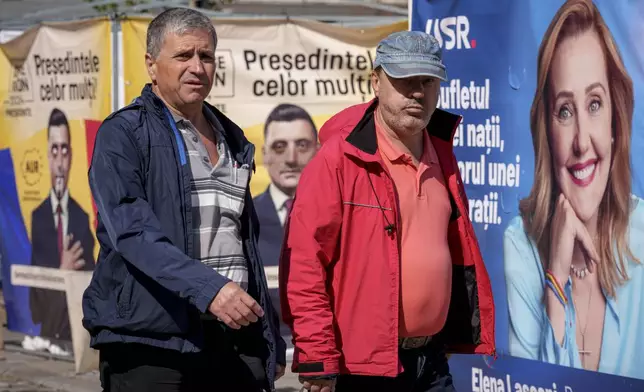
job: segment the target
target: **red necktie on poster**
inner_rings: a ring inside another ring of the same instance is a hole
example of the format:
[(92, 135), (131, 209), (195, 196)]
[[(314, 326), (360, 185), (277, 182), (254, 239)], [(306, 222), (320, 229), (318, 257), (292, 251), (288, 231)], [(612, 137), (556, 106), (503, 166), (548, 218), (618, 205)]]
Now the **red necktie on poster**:
[(59, 255), (59, 262), (63, 263), (62, 262), (63, 240), (63, 230), (62, 213), (62, 209), (59, 203), (56, 209), (57, 221), (57, 236)]
[(289, 198), (284, 203), (284, 207), (285, 205), (287, 212), (287, 216), (290, 212), (292, 207), (293, 201), (293, 199)]

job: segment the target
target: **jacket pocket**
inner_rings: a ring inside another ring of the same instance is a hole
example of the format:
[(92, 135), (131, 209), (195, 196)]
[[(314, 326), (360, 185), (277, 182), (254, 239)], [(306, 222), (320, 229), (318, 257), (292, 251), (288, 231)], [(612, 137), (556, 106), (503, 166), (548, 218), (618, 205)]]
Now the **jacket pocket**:
[(218, 205), (227, 207), (234, 214), (237, 219), (241, 218), (245, 205), (245, 199), (244, 194), (246, 191), (249, 183), (250, 175), (250, 170), (247, 165), (238, 166), (237, 164), (230, 168), (230, 176), (229, 180), (232, 186), (232, 194), (221, 194), (218, 203)]
[(384, 211), (390, 211), (393, 209), (386, 207), (384, 207), (378, 204), (361, 203), (353, 201), (343, 201), (343, 205), (366, 208), (376, 209)]
[(117, 298), (119, 322), (118, 327), (123, 328), (131, 332), (147, 334), (160, 334), (183, 335), (187, 334), (189, 330), (190, 316), (189, 306), (186, 301), (166, 289), (150, 278), (142, 274), (133, 274), (128, 271), (123, 287)]
[(119, 317), (126, 317), (130, 312), (131, 308), (132, 292), (134, 281), (132, 275), (128, 272), (126, 272), (126, 277), (122, 286), (117, 296), (117, 309)]

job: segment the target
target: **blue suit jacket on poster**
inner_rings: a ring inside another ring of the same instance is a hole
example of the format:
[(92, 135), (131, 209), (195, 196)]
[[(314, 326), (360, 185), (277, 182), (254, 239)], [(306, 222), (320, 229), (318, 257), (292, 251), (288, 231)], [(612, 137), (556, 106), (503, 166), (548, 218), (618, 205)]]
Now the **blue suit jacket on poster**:
[[(65, 292), (31, 287), (29, 296), (31, 313), (34, 324), (41, 324), (41, 336), (58, 340), (72, 341), (66, 296)], [(56, 224), (52, 211), (51, 201), (49, 195), (45, 199), (32, 213), (32, 250), (31, 265), (40, 267), (59, 268), (60, 264)], [(95, 241), (90, 228), (89, 216), (75, 200), (70, 195), (68, 203), (68, 234), (73, 234), (72, 246), (76, 241), (80, 241), (83, 251), (83, 259), (85, 263), (82, 270), (91, 271), (95, 267), (94, 253)]]
[(272, 198), (268, 190), (254, 198), (254, 203), (260, 225), (259, 248), (262, 259), (265, 266), (277, 266), (279, 262), (280, 253), (283, 240), (283, 230)]
[[(284, 230), (280, 222), (274, 202), (268, 190), (267, 190), (253, 199), (260, 226), (260, 231), (258, 245), (262, 260), (265, 266), (278, 266), (284, 234)], [(272, 304), (277, 311), (280, 317), (280, 332), (282, 336), (288, 336), (291, 330), (281, 321), (281, 307), (278, 289), (269, 289)]]

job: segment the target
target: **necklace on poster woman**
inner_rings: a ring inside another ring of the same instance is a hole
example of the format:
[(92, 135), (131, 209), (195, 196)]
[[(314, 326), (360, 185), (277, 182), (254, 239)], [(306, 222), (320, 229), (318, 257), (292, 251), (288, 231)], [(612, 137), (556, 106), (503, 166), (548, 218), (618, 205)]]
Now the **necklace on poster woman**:
[(586, 370), (586, 360), (592, 353), (592, 351), (586, 348), (586, 334), (589, 320), (590, 316), (590, 310), (591, 302), (593, 294), (593, 289), (589, 288), (588, 301), (586, 311), (585, 321), (582, 326), (581, 320), (579, 314), (579, 309), (580, 309), (577, 305), (574, 294), (572, 296), (573, 303), (575, 308), (575, 316), (581, 337), (581, 347), (578, 343), (578, 350), (581, 362), (582, 362), (582, 367)]

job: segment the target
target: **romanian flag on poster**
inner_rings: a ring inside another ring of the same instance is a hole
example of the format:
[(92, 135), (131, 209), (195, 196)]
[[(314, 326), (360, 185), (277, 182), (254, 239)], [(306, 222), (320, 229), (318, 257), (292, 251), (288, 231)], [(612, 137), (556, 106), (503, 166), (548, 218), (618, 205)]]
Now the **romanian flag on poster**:
[(66, 297), (66, 275), (71, 274), (90, 274), (94, 269), (99, 248), (95, 238), (96, 214), (89, 187), (87, 174), (97, 130), (101, 122), (111, 111), (112, 71), (110, 22), (104, 18), (79, 22), (38, 26), (0, 47), (0, 198), (0, 254), (2, 258), (2, 282), (9, 328), (48, 343), (35, 348), (63, 355), (77, 354), (74, 336), (82, 332), (80, 309), (69, 309), (68, 303), (80, 300)]
[[(640, 151), (644, 150), (644, 5), (642, 1), (586, 0), (497, 0), (439, 1), (414, 0), (410, 1), (411, 29), (432, 33), (442, 44), (449, 80), (441, 87), (440, 107), (465, 116), (453, 142), (469, 201), (470, 213), (492, 282), (496, 312), (496, 335), (499, 357), (496, 361), (475, 357), (452, 356), (451, 363), (457, 390), (488, 391), (643, 391), (644, 385), (644, 240), (644, 163)], [(588, 273), (590, 247), (600, 255), (595, 273)], [(563, 289), (560, 295), (548, 286), (548, 269)], [(564, 295), (568, 301), (559, 302), (557, 296)]]

